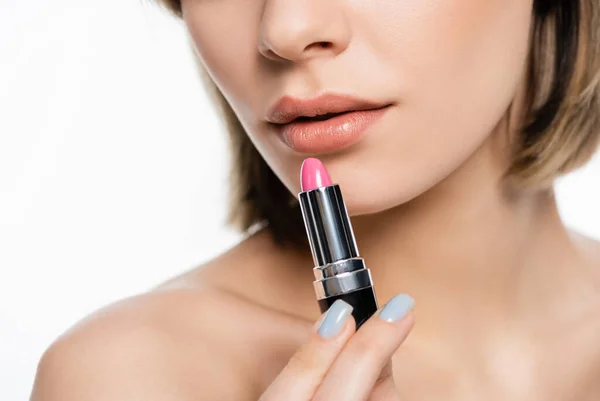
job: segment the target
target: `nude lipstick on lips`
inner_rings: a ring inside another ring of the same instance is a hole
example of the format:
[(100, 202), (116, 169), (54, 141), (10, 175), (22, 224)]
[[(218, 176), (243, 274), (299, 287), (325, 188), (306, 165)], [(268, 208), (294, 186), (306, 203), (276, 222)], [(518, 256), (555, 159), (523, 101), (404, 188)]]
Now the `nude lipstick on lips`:
[(378, 307), (370, 272), (359, 254), (352, 228), (339, 185), (333, 183), (326, 169), (318, 159), (308, 158), (302, 163), (301, 174), (302, 192), (299, 193), (299, 202), (315, 266), (313, 270), (316, 279), (313, 283), (321, 312), (325, 312), (337, 299), (341, 299), (353, 306), (353, 314), (357, 329), (371, 316), (377, 311)]

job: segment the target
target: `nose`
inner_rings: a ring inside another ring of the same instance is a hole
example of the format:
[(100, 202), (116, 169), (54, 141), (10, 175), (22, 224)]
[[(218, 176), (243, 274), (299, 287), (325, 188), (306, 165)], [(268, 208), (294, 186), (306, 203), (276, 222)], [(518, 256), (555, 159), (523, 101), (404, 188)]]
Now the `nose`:
[(336, 55), (344, 51), (348, 46), (351, 36), (351, 30), (339, 0), (265, 0), (265, 7), (261, 21), (258, 45), (260, 53), (271, 60), (280, 61), (302, 62), (313, 58)]

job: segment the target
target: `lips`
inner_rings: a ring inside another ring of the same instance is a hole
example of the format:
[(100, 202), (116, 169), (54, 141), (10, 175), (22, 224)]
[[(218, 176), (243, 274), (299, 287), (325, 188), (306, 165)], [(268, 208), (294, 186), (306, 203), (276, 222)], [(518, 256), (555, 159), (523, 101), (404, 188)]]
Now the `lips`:
[(323, 95), (317, 98), (306, 100), (299, 100), (288, 97), (284, 97), (272, 108), (265, 118), (272, 128), (286, 145), (296, 151), (303, 153), (320, 153), (338, 150), (349, 146), (358, 141), (372, 124), (385, 114), (391, 104), (338, 95)]
[(314, 99), (300, 100), (289, 97), (284, 97), (271, 108), (265, 119), (276, 133), (284, 144), (297, 152), (317, 154), (343, 149), (357, 142), (366, 132), (369, 127), (385, 114), (392, 104), (345, 96), (326, 94)]

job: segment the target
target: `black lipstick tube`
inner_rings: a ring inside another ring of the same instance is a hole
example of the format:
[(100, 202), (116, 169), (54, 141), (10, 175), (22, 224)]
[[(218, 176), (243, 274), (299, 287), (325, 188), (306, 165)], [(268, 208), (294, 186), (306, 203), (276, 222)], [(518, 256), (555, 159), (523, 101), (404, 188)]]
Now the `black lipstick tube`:
[(321, 312), (325, 312), (337, 299), (341, 299), (353, 306), (353, 316), (355, 320), (357, 329), (370, 317), (377, 311), (378, 307), (370, 271), (359, 254), (349, 217), (343, 199), (340, 187), (336, 184), (299, 193), (299, 201), (315, 266), (313, 270), (316, 279), (313, 283)]

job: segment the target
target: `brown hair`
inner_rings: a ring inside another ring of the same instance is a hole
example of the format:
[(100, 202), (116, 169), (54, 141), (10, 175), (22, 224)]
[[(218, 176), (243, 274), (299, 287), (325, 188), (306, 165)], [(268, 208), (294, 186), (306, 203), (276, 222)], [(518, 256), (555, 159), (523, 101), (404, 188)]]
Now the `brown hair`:
[[(556, 176), (572, 171), (587, 162), (597, 149), (600, 136), (600, 3), (596, 0), (534, 0), (534, 18), (528, 67), (528, 84), (524, 109), (524, 123), (515, 146), (512, 163), (505, 176), (522, 185), (533, 186), (549, 184)], [(227, 101), (204, 71), (203, 76), (208, 89), (221, 109), (228, 128), (233, 156), (229, 222), (245, 232), (256, 224), (266, 222), (277, 243), (296, 245), (306, 242), (296, 200), (272, 171), (252, 144)], [(181, 18), (181, 5), (179, 0), (158, 0)]]

